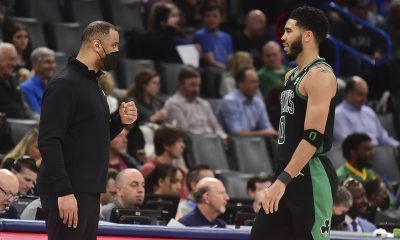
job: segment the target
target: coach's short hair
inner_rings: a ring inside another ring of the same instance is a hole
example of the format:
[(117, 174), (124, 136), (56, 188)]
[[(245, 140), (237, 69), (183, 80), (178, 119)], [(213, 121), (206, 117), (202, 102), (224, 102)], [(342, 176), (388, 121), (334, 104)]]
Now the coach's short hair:
[(113, 25), (107, 22), (103, 21), (95, 21), (93, 22), (92, 22), (86, 26), (82, 33), (82, 44), (91, 42), (92, 41), (96, 39), (100, 39), (101, 40), (108, 36), (110, 32), (110, 29), (117, 31), (119, 30)]

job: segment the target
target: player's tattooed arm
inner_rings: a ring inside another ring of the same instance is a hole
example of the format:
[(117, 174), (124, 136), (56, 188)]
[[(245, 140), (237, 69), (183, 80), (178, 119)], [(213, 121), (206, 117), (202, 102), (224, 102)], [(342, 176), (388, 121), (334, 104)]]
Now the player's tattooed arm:
[(324, 73), (332, 73), (333, 75), (333, 71), (331, 67), (326, 65), (327, 64), (316, 64), (315, 67), (317, 69), (321, 72)]

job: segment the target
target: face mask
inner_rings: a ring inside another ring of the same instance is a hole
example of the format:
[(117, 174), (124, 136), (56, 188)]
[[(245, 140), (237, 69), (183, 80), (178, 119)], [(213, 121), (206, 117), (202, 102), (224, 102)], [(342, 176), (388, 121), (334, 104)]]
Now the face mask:
[(108, 71), (115, 69), (119, 61), (120, 55), (119, 51), (112, 52), (110, 53), (106, 53), (103, 47), (102, 45), (102, 47), (105, 54), (106, 54), (104, 58), (101, 58), (103, 62), (103, 70)]

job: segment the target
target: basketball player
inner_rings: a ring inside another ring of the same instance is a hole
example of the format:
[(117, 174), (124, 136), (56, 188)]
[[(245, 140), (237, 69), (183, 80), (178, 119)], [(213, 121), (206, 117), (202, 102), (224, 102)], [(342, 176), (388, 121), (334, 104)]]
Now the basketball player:
[(262, 207), (252, 228), (251, 239), (310, 240), (329, 239), (330, 225), (332, 212), (333, 196), (337, 181), (335, 172), (330, 162), (323, 154), (329, 150), (332, 144), (334, 113), (333, 99), (336, 95), (337, 84), (332, 68), (319, 55), (318, 47), (325, 38), (328, 32), (328, 22), (323, 12), (311, 7), (304, 6), (293, 10), (285, 26), (285, 31), (282, 37), (285, 53), (296, 60), (298, 66), (286, 74), (284, 87), (281, 96), (281, 115), (279, 124), (278, 145), (278, 153), (279, 163), (276, 175), (276, 180), (269, 188), (265, 189)]

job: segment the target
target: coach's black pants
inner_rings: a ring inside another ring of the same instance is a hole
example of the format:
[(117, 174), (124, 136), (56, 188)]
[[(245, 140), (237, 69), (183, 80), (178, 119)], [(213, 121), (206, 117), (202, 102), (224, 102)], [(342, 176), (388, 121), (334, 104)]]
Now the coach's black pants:
[(78, 224), (77, 228), (70, 227), (66, 224), (63, 224), (62, 220), (59, 215), (58, 202), (58, 198), (55, 194), (47, 193), (42, 193), (40, 196), (43, 213), (45, 218), (47, 231), (49, 240), (96, 240), (97, 236), (98, 223), (99, 219), (99, 210), (100, 206), (99, 197), (99, 193), (74, 193), (78, 206)]

